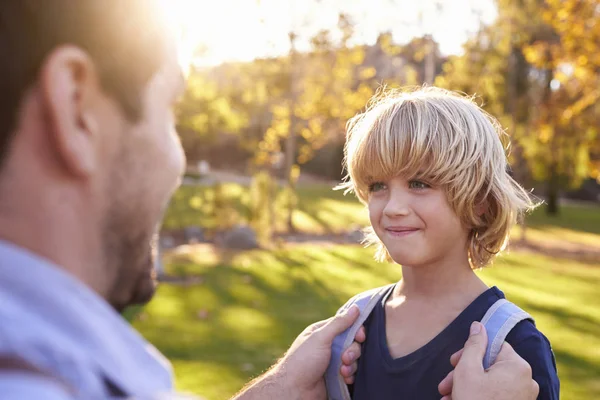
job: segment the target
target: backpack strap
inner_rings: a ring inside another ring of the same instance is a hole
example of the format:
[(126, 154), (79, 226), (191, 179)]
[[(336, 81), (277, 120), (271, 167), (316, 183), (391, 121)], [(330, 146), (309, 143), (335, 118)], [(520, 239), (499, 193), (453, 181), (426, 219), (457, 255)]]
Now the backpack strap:
[(514, 304), (505, 299), (500, 299), (488, 309), (481, 322), (486, 328), (488, 339), (488, 343), (485, 356), (484, 355), (483, 365), (486, 370), (494, 363), (508, 334), (518, 323), (524, 320), (530, 320), (535, 324), (534, 319), (526, 312)]
[(338, 310), (338, 314), (342, 313), (353, 305), (357, 305), (360, 311), (360, 315), (353, 325), (334, 339), (332, 346), (331, 357), (329, 365), (325, 375), (325, 379), (328, 396), (328, 400), (351, 400), (349, 390), (340, 373), (342, 362), (341, 358), (344, 351), (348, 349), (353, 342), (358, 331), (363, 324), (384, 295), (393, 285), (389, 285), (358, 294), (351, 299), (342, 307)]

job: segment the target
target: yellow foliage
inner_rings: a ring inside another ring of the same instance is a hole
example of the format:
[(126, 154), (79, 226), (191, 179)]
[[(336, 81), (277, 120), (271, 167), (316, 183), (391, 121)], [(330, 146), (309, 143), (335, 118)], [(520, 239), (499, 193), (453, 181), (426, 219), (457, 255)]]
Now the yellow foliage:
[(554, 130), (553, 126), (549, 125), (544, 125), (540, 128), (539, 133), (539, 139), (542, 144), (546, 144), (549, 143), (553, 135), (554, 131)]
[(295, 164), (294, 164), (290, 170), (290, 177), (289, 177), (292, 182), (295, 183), (298, 181), (300, 174), (300, 169), (299, 165)]
[(273, 105), (272, 110), (274, 118), (289, 118), (289, 108), (287, 104), (277, 104)]
[(309, 141), (313, 138), (314, 134), (313, 133), (310, 129), (306, 128), (303, 128), (301, 131), (301, 136), (308, 141)]
[(373, 67), (369, 67), (367, 68), (363, 68), (360, 73), (360, 79), (362, 80), (366, 80), (372, 78), (376, 75), (377, 72), (375, 68)]
[(533, 45), (528, 45), (523, 48), (523, 53), (527, 61), (531, 64), (542, 68), (547, 66), (548, 62), (546, 59), (546, 52), (548, 44), (543, 42), (538, 41), (532, 44)]
[(361, 50), (363, 49), (356, 47), (358, 48), (353, 49), (350, 54), (351, 56), (350, 60), (353, 65), (359, 65), (363, 63), (364, 61), (365, 55), (364, 50)]
[(314, 135), (321, 135), (322, 133), (322, 125), (320, 120), (318, 119), (312, 119), (308, 121), (309, 129), (312, 133)]

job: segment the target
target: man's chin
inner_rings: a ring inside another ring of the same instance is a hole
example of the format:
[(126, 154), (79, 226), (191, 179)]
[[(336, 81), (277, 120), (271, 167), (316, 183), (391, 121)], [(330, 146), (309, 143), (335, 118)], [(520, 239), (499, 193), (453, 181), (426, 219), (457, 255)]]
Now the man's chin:
[(142, 306), (151, 301), (155, 294), (157, 289), (158, 283), (157, 275), (153, 265), (149, 265), (140, 276), (131, 294), (130, 298), (126, 301), (111, 304), (120, 314), (127, 308), (131, 306)]
[(133, 294), (131, 304), (138, 305), (142, 305), (148, 303), (154, 296), (157, 290), (158, 282), (156, 270), (153, 263), (145, 269), (145, 273), (141, 276), (137, 286)]

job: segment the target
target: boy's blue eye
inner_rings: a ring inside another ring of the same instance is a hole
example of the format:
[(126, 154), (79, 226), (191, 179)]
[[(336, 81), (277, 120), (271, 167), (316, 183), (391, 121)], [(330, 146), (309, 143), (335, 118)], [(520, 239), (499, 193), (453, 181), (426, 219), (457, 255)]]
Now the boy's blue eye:
[(381, 182), (376, 182), (369, 185), (369, 192), (376, 192), (385, 189), (385, 184)]
[(426, 189), (431, 187), (431, 186), (421, 181), (415, 180), (413, 180), (409, 182), (409, 188), (414, 189)]

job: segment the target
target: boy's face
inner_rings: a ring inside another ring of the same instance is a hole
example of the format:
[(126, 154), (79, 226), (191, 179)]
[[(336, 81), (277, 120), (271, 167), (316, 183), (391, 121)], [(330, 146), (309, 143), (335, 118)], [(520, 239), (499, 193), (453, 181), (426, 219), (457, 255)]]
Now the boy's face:
[(460, 262), (468, 262), (468, 232), (450, 206), (443, 190), (416, 179), (407, 180), (399, 176), (390, 180), (375, 183), (370, 186), (368, 206), (371, 225), (393, 260), (401, 265), (415, 267), (433, 264), (449, 257)]

